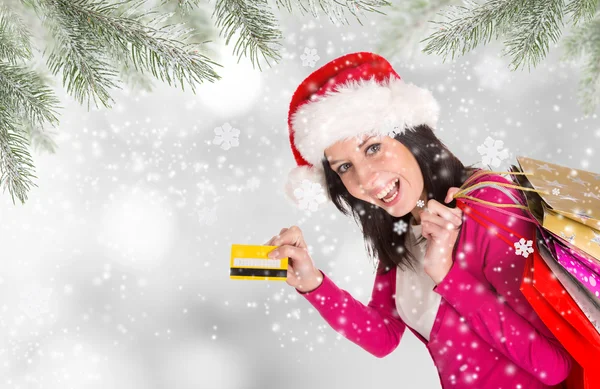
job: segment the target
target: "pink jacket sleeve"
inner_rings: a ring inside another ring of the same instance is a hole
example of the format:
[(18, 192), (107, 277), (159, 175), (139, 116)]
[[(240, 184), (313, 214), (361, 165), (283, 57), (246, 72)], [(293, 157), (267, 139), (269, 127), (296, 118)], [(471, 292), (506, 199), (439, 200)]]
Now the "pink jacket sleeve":
[(321, 285), (311, 292), (305, 293), (295, 290), (310, 302), (332, 328), (343, 336), (375, 356), (381, 358), (391, 353), (397, 347), (406, 328), (405, 323), (397, 316), (390, 277), (391, 271), (383, 275), (376, 275), (370, 301), (366, 306), (351, 296), (349, 292), (339, 288), (322, 270), (323, 278)]
[[(456, 259), (449, 273), (434, 289), (466, 319), (470, 327), (490, 345), (545, 384), (554, 385), (566, 380), (571, 368), (571, 357), (534, 312), (519, 289), (524, 267), (525, 258), (515, 253), (514, 247), (510, 247), (504, 240), (485, 231), (482, 246), (476, 247), (484, 257), (483, 270), (487, 283), (481, 281), (464, 268), (464, 264)], [(527, 240), (536, 240), (535, 227), (533, 223), (469, 202), (468, 205), (489, 217), (499, 225), (504, 225), (521, 235)], [(515, 203), (499, 190), (488, 186), (485, 191), (475, 190), (470, 195), (490, 202)], [(515, 243), (519, 238), (500, 228), (496, 231)], [(513, 207), (501, 208), (511, 214), (527, 215), (524, 211)], [(505, 188), (516, 197), (522, 199), (517, 189)], [(501, 176), (495, 176), (494, 181), (509, 182)], [(490, 225), (489, 221), (483, 220), (484, 223)]]

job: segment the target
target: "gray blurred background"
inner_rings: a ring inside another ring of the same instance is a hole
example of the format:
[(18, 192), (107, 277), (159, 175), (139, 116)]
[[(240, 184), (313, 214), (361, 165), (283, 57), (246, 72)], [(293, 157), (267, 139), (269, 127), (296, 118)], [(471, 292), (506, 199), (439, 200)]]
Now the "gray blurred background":
[[(372, 13), (361, 24), (335, 25), (326, 19), (278, 13), (285, 39), (282, 62), (271, 68), (253, 69), (248, 60), (239, 61), (231, 55), (233, 47), (220, 44), (221, 82), (202, 85), (196, 95), (158, 83), (151, 94), (125, 88), (114, 93), (115, 109), (86, 110), (67, 96), (57, 79), (57, 91), (64, 107), (56, 141), (60, 147), (55, 155), (34, 155), (38, 187), (31, 190), (27, 204), (14, 206), (7, 192), (0, 198), (0, 329), (0, 386), (4, 388), (203, 388), (234, 389), (367, 388), (388, 385), (400, 388), (440, 389), (437, 373), (425, 347), (407, 330), (397, 350), (380, 360), (334, 332), (306, 300), (283, 282), (229, 280), (230, 244), (263, 244), (284, 227), (301, 226), (315, 263), (337, 284), (366, 305), (369, 299), (375, 272), (357, 226), (329, 204), (324, 212), (309, 214), (293, 207), (284, 197), (283, 186), (288, 171), (295, 166), (288, 141), (287, 111), (292, 92), (307, 75), (334, 58), (350, 52), (376, 50), (386, 18)], [(488, 136), (503, 141), (511, 156), (494, 170), (506, 170), (518, 154), (599, 173), (600, 126), (596, 116), (584, 117), (576, 99), (579, 68), (559, 63), (560, 47), (552, 47), (548, 58), (535, 70), (510, 73), (507, 59), (499, 56), (501, 45), (492, 43), (454, 61), (443, 63), (440, 57), (417, 54), (409, 59), (389, 59), (404, 80), (432, 90), (442, 107), (438, 136), (467, 165), (483, 159), (477, 149)], [(239, 144), (226, 149), (215, 143), (215, 128), (226, 126), (239, 130)], [(319, 59), (312, 64), (302, 59), (305, 48), (315, 49)]]

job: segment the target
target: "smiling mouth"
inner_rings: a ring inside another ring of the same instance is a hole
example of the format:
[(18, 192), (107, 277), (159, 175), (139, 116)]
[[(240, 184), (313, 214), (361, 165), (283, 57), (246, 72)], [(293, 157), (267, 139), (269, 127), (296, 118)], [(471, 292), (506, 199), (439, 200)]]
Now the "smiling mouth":
[(395, 200), (396, 198), (399, 194), (399, 188), (400, 186), (399, 179), (396, 179), (394, 188), (390, 191), (387, 195), (380, 199), (383, 203), (387, 204)]

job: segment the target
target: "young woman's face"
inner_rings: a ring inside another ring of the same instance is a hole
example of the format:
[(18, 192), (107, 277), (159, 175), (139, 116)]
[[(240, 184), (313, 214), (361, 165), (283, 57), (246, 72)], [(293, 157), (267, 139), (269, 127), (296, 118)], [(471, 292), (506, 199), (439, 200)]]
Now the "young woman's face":
[[(359, 199), (376, 205), (386, 210), (391, 216), (400, 217), (412, 211), (414, 216), (417, 209), (416, 203), (420, 199), (427, 202), (422, 173), (413, 153), (401, 143), (389, 136), (383, 135), (362, 135), (348, 140), (338, 141), (325, 150), (325, 155), (333, 171), (337, 173), (350, 194)], [(399, 184), (399, 189), (391, 203), (381, 199), (381, 194), (386, 192), (390, 185), (396, 181), (396, 185), (389, 194), (395, 192)]]

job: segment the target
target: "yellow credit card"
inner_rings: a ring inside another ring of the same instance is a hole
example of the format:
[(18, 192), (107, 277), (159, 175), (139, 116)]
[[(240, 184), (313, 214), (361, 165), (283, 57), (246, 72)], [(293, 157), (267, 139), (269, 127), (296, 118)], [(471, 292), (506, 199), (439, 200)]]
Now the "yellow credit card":
[(285, 281), (287, 278), (288, 258), (272, 259), (268, 257), (268, 253), (278, 247), (276, 246), (254, 245), (232, 244), (230, 264), (230, 279), (243, 280), (270, 280)]

